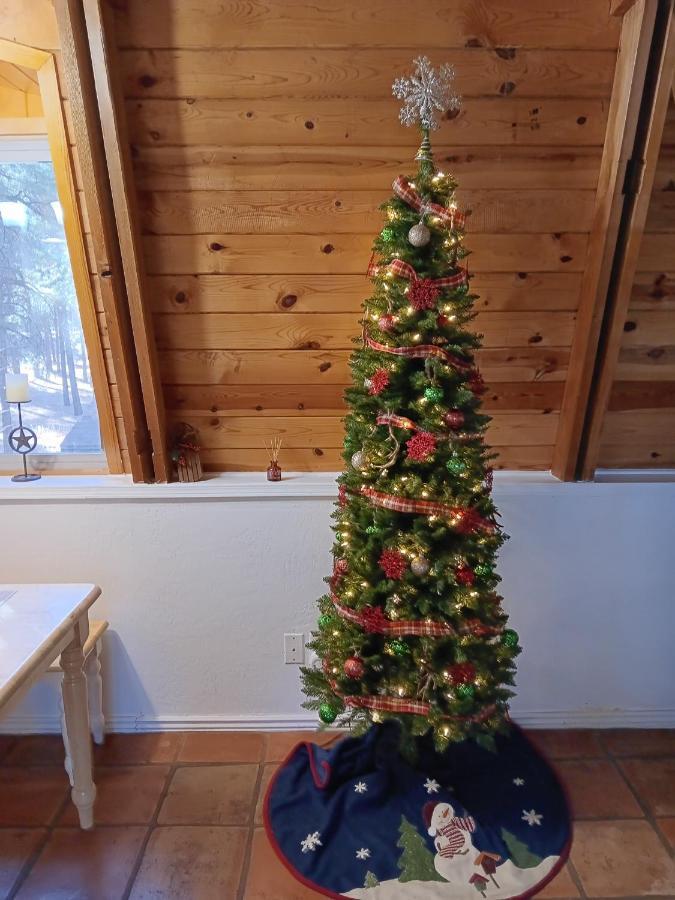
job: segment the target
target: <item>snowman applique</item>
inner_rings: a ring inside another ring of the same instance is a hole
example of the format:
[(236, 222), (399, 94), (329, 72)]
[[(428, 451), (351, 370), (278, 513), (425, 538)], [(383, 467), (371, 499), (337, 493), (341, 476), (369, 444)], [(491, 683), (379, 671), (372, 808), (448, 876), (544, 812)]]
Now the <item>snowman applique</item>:
[(466, 884), (475, 872), (474, 863), (477, 851), (472, 842), (472, 836), (476, 827), (475, 820), (470, 816), (456, 816), (453, 808), (450, 803), (429, 801), (423, 808), (423, 816), (429, 835), (433, 837), (436, 850), (434, 865), (437, 872), (450, 884)]

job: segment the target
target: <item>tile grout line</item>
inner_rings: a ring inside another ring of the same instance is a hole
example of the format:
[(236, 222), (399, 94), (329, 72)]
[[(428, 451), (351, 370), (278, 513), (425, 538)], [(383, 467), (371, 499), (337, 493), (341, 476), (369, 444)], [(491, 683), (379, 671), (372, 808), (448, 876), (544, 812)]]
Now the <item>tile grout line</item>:
[[(178, 766), (178, 759), (185, 742), (184, 732), (176, 748), (175, 754), (169, 768), (163, 788), (158, 798), (154, 813), (146, 827), (146, 832), (142, 841), (128, 877), (125, 889), (121, 896), (121, 900), (128, 900), (141, 867), (152, 834), (157, 824), (158, 817)], [(149, 762), (142, 765), (151, 765)]]
[(44, 829), (43, 839), (39, 841), (33, 853), (29, 856), (14, 882), (6, 900), (12, 900), (17, 894), (29, 876), (43, 852), (53, 833), (57, 823), (63, 814), (71, 800), (71, 787), (69, 781), (65, 794), (50, 820), (43, 826), (36, 826)]
[(263, 776), (265, 770), (268, 745), (269, 739), (267, 733), (264, 736), (261, 759), (258, 765), (258, 771), (253, 796), (252, 807), (249, 812), (249, 817), (247, 833), (247, 842), (244, 850), (244, 854), (238, 889), (236, 895), (237, 900), (244, 900), (245, 893), (250, 869), (250, 864), (252, 856), (252, 845), (256, 827), (255, 818), (256, 811), (259, 799)]
[[(620, 764), (620, 758), (615, 757), (610, 752), (609, 757), (614, 768), (633, 796), (643, 813), (643, 817), (651, 827), (670, 858), (673, 858), (673, 849), (668, 842), (658, 826), (657, 822), (657, 818), (651, 811), (648, 805), (642, 799), (623, 770)], [(624, 757), (624, 759), (629, 759), (635, 757)]]

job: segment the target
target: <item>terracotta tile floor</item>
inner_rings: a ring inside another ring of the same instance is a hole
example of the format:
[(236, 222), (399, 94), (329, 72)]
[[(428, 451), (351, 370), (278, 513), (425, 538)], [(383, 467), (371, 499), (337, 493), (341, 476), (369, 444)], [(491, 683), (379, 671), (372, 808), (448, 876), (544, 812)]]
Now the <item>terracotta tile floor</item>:
[[(320, 739), (313, 733), (267, 734), (179, 733), (108, 736), (104, 747), (96, 749), (97, 828), (88, 834), (78, 829), (61, 763), (63, 754), (60, 737), (37, 736), (0, 739), (0, 900), (289, 900), (303, 900), (320, 896), (294, 881), (273, 855), (262, 828), (261, 797), (277, 763), (299, 739)], [(602, 732), (569, 730), (532, 732), (533, 740), (552, 761), (567, 786), (575, 817), (575, 840), (570, 863), (539, 896), (543, 898), (675, 898), (675, 731), (622, 731)], [(321, 740), (333, 740), (335, 735), (323, 734)]]

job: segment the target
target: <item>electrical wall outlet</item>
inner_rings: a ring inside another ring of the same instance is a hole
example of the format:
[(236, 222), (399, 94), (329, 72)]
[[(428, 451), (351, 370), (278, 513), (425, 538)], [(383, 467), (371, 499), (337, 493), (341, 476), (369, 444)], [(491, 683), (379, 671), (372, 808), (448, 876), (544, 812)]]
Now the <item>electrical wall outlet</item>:
[(300, 633), (284, 633), (284, 662), (287, 664), (302, 664), (304, 661), (304, 634)]

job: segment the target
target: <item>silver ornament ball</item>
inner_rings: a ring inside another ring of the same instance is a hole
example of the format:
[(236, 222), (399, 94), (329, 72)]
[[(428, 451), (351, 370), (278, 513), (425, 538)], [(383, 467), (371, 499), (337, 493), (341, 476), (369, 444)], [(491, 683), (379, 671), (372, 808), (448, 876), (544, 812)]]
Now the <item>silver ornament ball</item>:
[(425, 224), (421, 221), (412, 227), (411, 228), (408, 233), (408, 239), (411, 244), (416, 247), (422, 247), (429, 243), (431, 237), (431, 233)]
[(361, 450), (354, 452), (351, 458), (351, 462), (352, 466), (356, 469), (363, 469), (367, 466), (367, 461), (366, 454)]
[(416, 576), (425, 576), (429, 571), (430, 567), (430, 563), (428, 559), (422, 556), (416, 556), (411, 562), (411, 569)]

